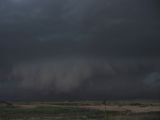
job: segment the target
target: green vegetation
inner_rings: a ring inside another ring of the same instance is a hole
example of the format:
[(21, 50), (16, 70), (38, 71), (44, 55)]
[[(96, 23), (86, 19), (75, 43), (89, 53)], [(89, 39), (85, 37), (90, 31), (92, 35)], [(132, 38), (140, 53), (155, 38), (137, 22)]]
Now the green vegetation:
[[(39, 107), (29, 109), (19, 108), (8, 108), (2, 107), (4, 108), (0, 108), (0, 118), (4, 120), (13, 119), (28, 119), (32, 117), (33, 118), (42, 118), (40, 119), (49, 118), (57, 118), (73, 119), (73, 120), (78, 119), (94, 119), (98, 119), (100, 120), (104, 118), (104, 114), (103, 112), (98, 110), (84, 109), (72, 107)], [(111, 112), (111, 111), (107, 113), (113, 116), (115, 115), (119, 115), (119, 113), (117, 112)]]
[[(142, 113), (133, 113), (126, 111), (111, 111), (107, 110), (106, 112), (102, 110), (88, 108), (85, 106), (99, 105), (101, 108), (102, 102), (90, 101), (83, 101), (81, 102), (15, 102), (13, 103), (14, 107), (4, 106), (0, 106), (0, 120), (159, 120), (160, 116), (159, 115), (160, 111), (156, 112)], [(136, 106), (140, 106), (144, 105), (146, 106), (151, 104), (149, 103), (142, 103), (144, 104), (137, 102), (130, 102), (126, 103), (125, 101), (125, 105), (129, 105), (134, 107)], [(119, 102), (108, 102), (105, 104), (110, 105), (117, 105), (115, 106), (123, 105), (122, 102), (118, 103)], [(84, 105), (86, 108), (83, 108)]]

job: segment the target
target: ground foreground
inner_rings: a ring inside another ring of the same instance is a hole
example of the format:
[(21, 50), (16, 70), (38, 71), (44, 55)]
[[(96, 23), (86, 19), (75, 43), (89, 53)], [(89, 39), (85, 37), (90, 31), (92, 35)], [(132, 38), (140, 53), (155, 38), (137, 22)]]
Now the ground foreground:
[(160, 102), (158, 101), (102, 101), (88, 101), (72, 102), (68, 101), (64, 102), (26, 102), (22, 101), (24, 102), (14, 102), (10, 103), (6, 102), (0, 103), (0, 120), (160, 120)]

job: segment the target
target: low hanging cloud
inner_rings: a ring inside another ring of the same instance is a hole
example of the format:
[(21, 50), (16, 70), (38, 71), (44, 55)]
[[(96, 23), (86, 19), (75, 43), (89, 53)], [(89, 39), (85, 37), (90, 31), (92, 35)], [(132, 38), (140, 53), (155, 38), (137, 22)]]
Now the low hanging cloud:
[(148, 74), (145, 80), (144, 79), (144, 83), (148, 86), (155, 87), (160, 87), (160, 73), (158, 72), (152, 72), (154, 73), (150, 73), (149, 76)]
[(78, 87), (82, 81), (88, 78), (92, 75), (92, 71), (91, 66), (86, 62), (88, 61), (80, 60), (73, 60), (69, 59), (67, 60), (51, 60), (27, 63), (23, 63), (13, 68), (11, 77), (12, 75), (16, 79), (21, 81), (20, 84), (21, 86), (26, 88), (43, 90), (49, 88), (50, 90), (62, 92), (68, 92)]
[[(107, 89), (111, 84), (113, 87), (117, 86), (121, 86), (121, 80), (127, 82), (125, 83), (129, 86), (135, 81), (136, 84), (140, 83), (141, 84), (146, 85), (147, 82), (150, 78), (153, 71), (159, 71), (157, 65), (157, 63), (153, 63), (157, 61), (151, 60), (146, 61), (142, 60), (123, 60), (119, 59), (111, 60), (107, 59), (73, 58), (60, 58), (56, 59), (50, 59), (35, 61), (28, 62), (24, 62), (14, 66), (10, 75), (10, 78), (14, 79), (19, 82), (18, 86), (27, 89), (42, 91), (51, 91), (61, 93), (67, 93), (72, 92), (77, 89), (87, 81), (94, 82), (94, 79), (98, 79), (96, 81), (100, 80), (102, 79), (106, 81), (105, 84), (106, 84), (104, 89), (107, 90)], [(154, 79), (154, 83), (149, 85), (153, 88), (158, 87), (153, 85), (153, 84), (157, 84), (155, 80)], [(108, 84), (109, 82), (107, 81), (111, 81), (115, 84), (112, 85), (112, 83)], [(149, 75), (146, 80), (147, 75)], [(145, 80), (144, 82), (143, 79), (145, 79)]]

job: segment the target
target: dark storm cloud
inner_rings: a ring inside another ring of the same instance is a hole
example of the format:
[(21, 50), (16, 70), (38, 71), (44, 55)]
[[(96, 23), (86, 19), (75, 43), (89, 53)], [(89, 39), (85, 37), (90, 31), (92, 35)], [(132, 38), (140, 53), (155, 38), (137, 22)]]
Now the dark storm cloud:
[[(12, 97), (13, 96), (19, 95), (23, 98), (22, 96), (28, 96), (28, 98), (35, 98), (41, 96), (46, 97), (57, 98), (53, 95), (56, 95), (58, 99), (59, 95), (63, 95), (60, 98), (67, 96), (73, 98), (95, 98), (99, 96), (101, 98), (109, 97), (116, 98), (127, 98), (131, 97), (136, 98), (159, 98), (160, 79), (159, 78), (160, 71), (159, 67), (160, 67), (159, 59), (128, 59), (119, 59), (121, 58), (114, 59), (112, 58), (108, 59), (76, 57), (61, 57), (56, 59), (48, 59), (29, 61), (20, 63), (13, 66), (5, 81), (1, 81), (1, 96), (5, 97), (8, 96)], [(34, 97), (31, 96), (34, 95)]]
[[(51, 53), (50, 52), (49, 56), (55, 55), (57, 53), (60, 54), (84, 54), (84, 53), (107, 56), (108, 55), (118, 55), (151, 56), (159, 56), (159, 42), (160, 34), (159, 36), (160, 25), (158, 16), (157, 12), (155, 8), (156, 2), (152, 2), (149, 0), (145, 1), (141, 0), (140, 1), (114, 0), (104, 0), (100, 1), (94, 0), (81, 1), (77, 0), (51, 1), (52, 0), (43, 1), (31, 0), (27, 1), (23, 0), (7, 0), (5, 1), (1, 1), (0, 30), (1, 44), (2, 50), (10, 56), (14, 55), (13, 59), (20, 59), (16, 58), (25, 54), (29, 54), (28, 56), (29, 58), (31, 54), (36, 55), (42, 50), (44, 53), (48, 53), (51, 51), (56, 51), (55, 54)], [(45, 55), (41, 54), (40, 57)], [(13, 48), (15, 49), (8, 49)]]
[[(28, 91), (37, 92), (42, 91), (47, 94), (50, 94), (59, 92), (65, 93), (84, 92), (88, 94), (100, 96), (101, 92), (103, 97), (110, 92), (117, 96), (122, 94), (128, 89), (126, 94), (130, 94), (136, 97), (136, 91), (141, 96), (149, 94), (148, 96), (157, 96), (159, 89), (159, 64), (160, 50), (159, 45), (160, 33), (159, 35), (160, 27), (160, 5), (158, 0), (91, 0), (0, 0), (0, 83), (0, 95), (4, 96), (5, 93), (12, 97), (12, 93), (22, 94), (24, 92), (29, 93)], [(137, 90), (132, 90), (136, 87), (137, 85)], [(19, 93), (20, 89), (22, 93)]]

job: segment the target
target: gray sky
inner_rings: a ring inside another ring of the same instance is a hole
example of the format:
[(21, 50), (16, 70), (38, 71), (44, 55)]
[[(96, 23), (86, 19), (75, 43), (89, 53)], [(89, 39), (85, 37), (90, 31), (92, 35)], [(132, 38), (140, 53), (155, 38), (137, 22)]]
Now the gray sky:
[(21, 94), (25, 94), (26, 98), (31, 98), (34, 93), (37, 94), (36, 98), (49, 98), (54, 95), (56, 96), (52, 98), (62, 98), (68, 96), (72, 98), (105, 98), (109, 97), (118, 98), (128, 98), (132, 97), (137, 98), (159, 98), (160, 84), (160, 46), (160, 4), (159, 0), (0, 0), (0, 97), (5, 98), (12, 98), (16, 99), (25, 97)]

